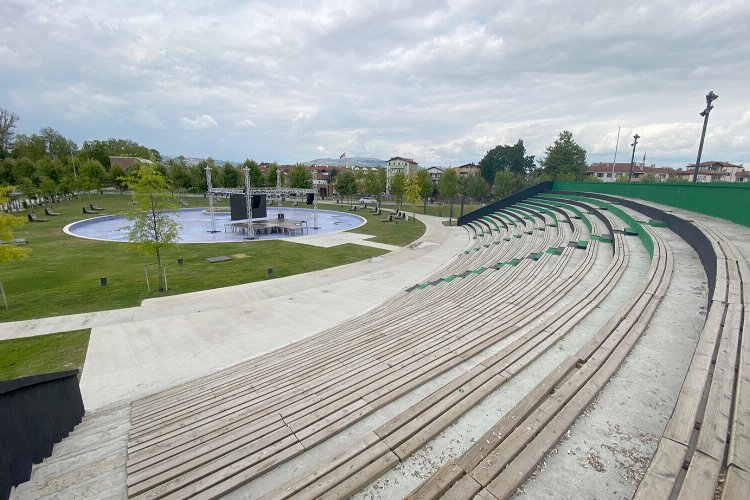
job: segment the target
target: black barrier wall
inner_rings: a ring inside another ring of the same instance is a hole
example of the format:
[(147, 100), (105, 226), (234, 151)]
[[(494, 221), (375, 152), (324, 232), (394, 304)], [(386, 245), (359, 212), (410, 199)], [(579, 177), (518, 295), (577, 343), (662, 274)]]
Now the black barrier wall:
[(457, 221), (457, 225), (464, 225), (490, 214), (496, 211), (513, 205), (535, 195), (552, 189), (553, 183), (550, 181), (546, 181), (518, 192), (510, 196), (497, 201), (491, 204), (459, 217)]
[(53, 445), (65, 437), (81, 421), (84, 414), (84, 408), (77, 378), (78, 370), (69, 371), (21, 378), (13, 380), (0, 382), (0, 499), (4, 500), (9, 498), (11, 487), (29, 480), (32, 464), (39, 463), (52, 452)]

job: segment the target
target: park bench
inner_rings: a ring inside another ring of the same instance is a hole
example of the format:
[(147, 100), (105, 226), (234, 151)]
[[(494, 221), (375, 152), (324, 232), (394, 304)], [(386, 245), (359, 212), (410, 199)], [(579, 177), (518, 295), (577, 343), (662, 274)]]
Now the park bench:
[(29, 222), (48, 222), (48, 219), (40, 218), (38, 218), (35, 214), (31, 213), (27, 214), (27, 215)]
[(59, 213), (54, 211), (53, 209), (49, 208), (45, 208), (45, 214), (48, 216), (57, 216), (62, 215)]

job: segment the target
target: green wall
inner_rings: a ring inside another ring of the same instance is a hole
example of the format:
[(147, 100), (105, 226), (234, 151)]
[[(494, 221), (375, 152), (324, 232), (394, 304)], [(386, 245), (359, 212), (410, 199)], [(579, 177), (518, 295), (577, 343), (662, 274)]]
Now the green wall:
[(605, 183), (554, 181), (553, 190), (601, 193), (641, 199), (692, 211), (729, 220), (745, 226), (750, 226), (750, 184), (724, 183)]

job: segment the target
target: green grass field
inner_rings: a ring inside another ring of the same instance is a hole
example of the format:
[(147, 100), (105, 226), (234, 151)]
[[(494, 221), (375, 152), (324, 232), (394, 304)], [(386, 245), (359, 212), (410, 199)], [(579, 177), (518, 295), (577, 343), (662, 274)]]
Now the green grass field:
[[(82, 214), (82, 206), (91, 203), (105, 208), (105, 213), (116, 213), (131, 209), (130, 196), (113, 194), (93, 197), (82, 196), (81, 200), (55, 204), (54, 210), (63, 214), (56, 217), (45, 217), (43, 208), (36, 208), (37, 216), (48, 218), (50, 222), (28, 223), (15, 232), (15, 237), (26, 239), (31, 252), (28, 259), (9, 262), (0, 267), (0, 275), (10, 306), (8, 310), (0, 308), (0, 322), (136, 306), (145, 298), (176, 294), (240, 284), (267, 279), (267, 268), (273, 268), (273, 279), (360, 261), (386, 252), (379, 249), (350, 244), (325, 249), (278, 240), (251, 242), (204, 244), (180, 244), (163, 252), (163, 261), (166, 265), (169, 292), (147, 291), (144, 266), (155, 262), (155, 257), (134, 252), (129, 244), (85, 240), (63, 234), (62, 227), (71, 222), (94, 216)], [(379, 222), (384, 217), (369, 215), (365, 209), (356, 213), (366, 218), (368, 223), (355, 231), (375, 235), (374, 241), (402, 246), (419, 238), (426, 229), (421, 222), (391, 224)], [(203, 197), (185, 199), (190, 206), (206, 207), (208, 201)], [(206, 262), (205, 257), (228, 255), (233, 260), (212, 264)], [(347, 210), (345, 206), (321, 205), (321, 209)], [(100, 277), (107, 277), (107, 286), (100, 286)], [(152, 286), (156, 279), (155, 270), (150, 276)], [(177, 257), (182, 257), (184, 264), (177, 266)]]
[(85, 359), (90, 333), (90, 329), (25, 338), (0, 341), (0, 380), (7, 380), (15, 378), (39, 374), (76, 369), (82, 370)]

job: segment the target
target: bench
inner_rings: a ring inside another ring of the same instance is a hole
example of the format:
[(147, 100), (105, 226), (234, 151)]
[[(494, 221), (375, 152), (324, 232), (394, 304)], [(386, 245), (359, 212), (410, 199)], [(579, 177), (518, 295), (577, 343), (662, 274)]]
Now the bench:
[(30, 222), (48, 222), (48, 219), (40, 218), (36, 217), (36, 215), (32, 213), (28, 214), (27, 213), (27, 217), (29, 221)]

